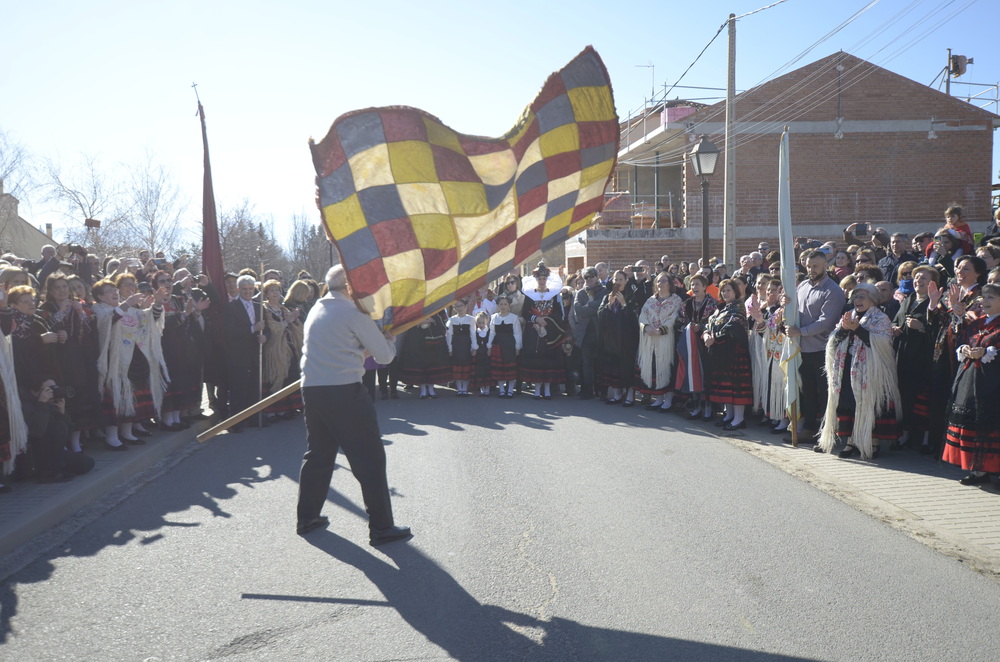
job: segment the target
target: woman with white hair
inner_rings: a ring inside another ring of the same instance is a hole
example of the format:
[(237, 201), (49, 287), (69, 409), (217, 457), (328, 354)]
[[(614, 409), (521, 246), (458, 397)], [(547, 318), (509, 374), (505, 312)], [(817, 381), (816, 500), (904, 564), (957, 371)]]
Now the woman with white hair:
[(879, 440), (893, 440), (897, 439), (900, 413), (895, 405), (900, 402), (890, 320), (878, 307), (879, 293), (873, 284), (859, 283), (852, 292), (851, 301), (854, 309), (845, 313), (829, 337), (826, 349), (826, 369), (829, 398), (816, 452), (831, 452), (840, 436), (848, 439), (838, 456), (848, 458), (860, 454), (863, 459), (874, 459), (879, 455)]

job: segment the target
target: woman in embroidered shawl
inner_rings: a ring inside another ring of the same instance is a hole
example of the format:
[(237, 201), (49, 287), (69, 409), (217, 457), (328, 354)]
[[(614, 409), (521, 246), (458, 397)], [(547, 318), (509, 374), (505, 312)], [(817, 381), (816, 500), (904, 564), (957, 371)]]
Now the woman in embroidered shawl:
[(959, 481), (964, 485), (975, 485), (989, 482), (991, 474), (995, 479), (1000, 473), (1000, 366), (996, 356), (1000, 348), (1000, 285), (988, 284), (982, 287), (982, 316), (970, 323), (966, 322), (965, 342), (956, 350), (960, 363), (948, 405), (948, 427), (943, 460), (971, 472)]
[(100, 350), (98, 361), (98, 382), (102, 390), (105, 422), (105, 443), (112, 450), (127, 449), (123, 442), (134, 444), (145, 443), (133, 435), (133, 423), (149, 419), (159, 414), (169, 378), (163, 358), (161, 343), (163, 303), (170, 293), (165, 287), (154, 290), (154, 294), (148, 297), (137, 292), (135, 276), (123, 272), (112, 280), (104, 279), (94, 284), (93, 293), (96, 302), (93, 308), (97, 321)]
[(45, 291), (45, 300), (40, 309), (40, 315), (48, 324), (50, 329), (62, 338), (65, 333), (65, 341), (52, 345), (54, 360), (54, 377), (66, 392), (66, 411), (72, 424), (70, 440), (70, 451), (81, 452), (80, 436), (82, 431), (98, 429), (104, 426), (98, 384), (97, 359), (99, 351), (96, 321), (89, 305), (72, 296), (69, 279), (59, 271), (46, 278)]
[(563, 281), (540, 262), (530, 277), (523, 280), (524, 299), (522, 310), (523, 331), (519, 378), (525, 382), (534, 384), (534, 399), (551, 399), (551, 384), (563, 383), (566, 379), (565, 358), (562, 346), (568, 335), (568, 326), (563, 311), (560, 293)]
[(637, 391), (653, 397), (646, 409), (668, 412), (673, 405), (673, 368), (676, 355), (676, 340), (675, 325), (682, 306), (681, 300), (673, 291), (673, 278), (668, 272), (664, 271), (656, 276), (654, 283), (654, 295), (645, 301), (638, 318), (639, 330), (636, 375)]
[[(303, 330), (297, 311), (292, 311), (283, 305), (282, 300), (281, 282), (272, 278), (262, 285), (263, 315), (267, 331), (266, 336), (267, 340), (263, 348), (264, 371), (263, 378), (264, 396), (269, 395), (298, 380), (300, 373), (299, 363), (301, 358), (303, 339)], [(267, 407), (264, 412), (271, 418), (279, 417), (289, 418), (303, 408), (300, 390)]]
[[(938, 329), (932, 357), (931, 402), (947, 402), (958, 367), (956, 351), (959, 346), (966, 343), (964, 336), (967, 326), (964, 322), (970, 322), (982, 313), (980, 287), (985, 284), (988, 270), (984, 261), (978, 257), (966, 255), (957, 259), (954, 266), (954, 281), (945, 289), (946, 295), (934, 286), (929, 286), (930, 301), (928, 319)], [(947, 418), (944, 410), (939, 406), (930, 408), (930, 430), (928, 452), (939, 453), (947, 425)]]
[(677, 342), (677, 362), (675, 391), (689, 395), (691, 404), (688, 419), (697, 419), (703, 415), (705, 420), (711, 420), (712, 408), (707, 397), (704, 369), (706, 357), (703, 335), (706, 321), (717, 309), (716, 300), (707, 293), (708, 279), (699, 273), (690, 276), (689, 284), (692, 296), (684, 301), (677, 323), (680, 330)]
[(854, 310), (845, 313), (829, 337), (826, 349), (826, 371), (829, 395), (816, 452), (832, 452), (839, 436), (848, 438), (838, 457), (847, 458), (860, 454), (863, 459), (873, 459), (879, 455), (879, 440), (896, 440), (900, 415), (896, 405), (900, 400), (892, 343), (890, 319), (876, 306), (881, 296), (873, 284), (859, 283), (852, 293), (851, 300)]
[(718, 424), (726, 431), (746, 428), (744, 416), (746, 406), (752, 404), (753, 399), (752, 370), (750, 362), (746, 310), (742, 295), (742, 281), (735, 279), (725, 279), (718, 285), (722, 304), (707, 322), (703, 337), (708, 355), (707, 379), (710, 402), (724, 405), (724, 413)]
[(622, 403), (626, 406), (632, 406), (634, 399), (633, 385), (639, 337), (637, 317), (627, 298), (626, 286), (629, 278), (620, 270), (613, 274), (610, 291), (605, 296), (600, 305), (597, 316), (597, 326), (598, 332), (596, 358), (597, 382), (607, 389), (605, 404), (611, 405)]

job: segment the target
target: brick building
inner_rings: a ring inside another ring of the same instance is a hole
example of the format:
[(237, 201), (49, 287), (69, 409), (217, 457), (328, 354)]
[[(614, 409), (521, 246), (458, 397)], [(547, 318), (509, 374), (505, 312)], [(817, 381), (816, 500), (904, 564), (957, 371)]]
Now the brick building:
[[(735, 214), (736, 256), (747, 253), (763, 240), (777, 248), (776, 218), (778, 145), (783, 127), (789, 126), (792, 212), (795, 234), (825, 240), (841, 238), (844, 227), (856, 221), (911, 234), (941, 227), (945, 206), (955, 201), (966, 209), (966, 218), (975, 229), (989, 222), (991, 211), (993, 129), (1000, 124), (1000, 117), (841, 51), (738, 95), (734, 106)], [(651, 259), (667, 254), (674, 260), (693, 260), (701, 255), (701, 186), (685, 156), (701, 133), (724, 149), (725, 103), (704, 107), (676, 102), (649, 108), (642, 117), (623, 122), (619, 165), (609, 190), (606, 211), (594, 226), (565, 244), (569, 269), (604, 261), (616, 267), (640, 257)], [(722, 157), (709, 186), (710, 255), (722, 257), (724, 193)]]

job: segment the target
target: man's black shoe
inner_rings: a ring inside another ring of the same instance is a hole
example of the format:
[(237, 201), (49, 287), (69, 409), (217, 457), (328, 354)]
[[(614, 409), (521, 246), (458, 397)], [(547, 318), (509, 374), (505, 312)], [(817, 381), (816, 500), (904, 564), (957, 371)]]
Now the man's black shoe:
[(370, 545), (374, 547), (380, 546), (394, 541), (407, 539), (413, 536), (409, 527), (399, 526), (393, 526), (382, 529), (370, 528)]
[(329, 519), (325, 516), (320, 516), (304, 522), (299, 522), (297, 526), (297, 534), (303, 536), (317, 529), (329, 527)]

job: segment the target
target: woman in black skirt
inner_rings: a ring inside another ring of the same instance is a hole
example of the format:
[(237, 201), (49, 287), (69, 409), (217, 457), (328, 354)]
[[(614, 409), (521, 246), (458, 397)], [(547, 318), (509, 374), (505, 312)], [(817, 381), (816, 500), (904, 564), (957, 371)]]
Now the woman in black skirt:
[(598, 311), (597, 322), (598, 329), (597, 350), (597, 382), (608, 389), (605, 404), (617, 404), (621, 402), (626, 406), (633, 405), (633, 385), (639, 337), (637, 317), (626, 298), (625, 286), (628, 280), (624, 272), (619, 270), (613, 274), (611, 290), (604, 298)]
[(447, 385), (451, 380), (452, 371), (446, 344), (446, 317), (443, 310), (407, 331), (402, 342), (402, 350), (399, 357), (399, 380), (411, 385), (420, 385), (419, 399), (438, 398), (435, 385)]
[(521, 315), (524, 325), (523, 349), (520, 364), (520, 380), (534, 384), (534, 399), (551, 399), (551, 385), (566, 382), (565, 357), (562, 347), (567, 337), (567, 326), (559, 294), (563, 283), (542, 263), (533, 272), (533, 278), (526, 278), (523, 283), (525, 299)]
[(752, 376), (750, 363), (746, 314), (742, 293), (741, 281), (737, 279), (725, 279), (719, 285), (721, 302), (718, 310), (708, 319), (703, 337), (708, 356), (707, 379), (710, 402), (724, 405), (725, 411), (719, 425), (727, 431), (745, 428), (744, 412), (746, 406), (752, 404), (753, 398)]
[(52, 332), (65, 332), (65, 341), (51, 345), (54, 356), (54, 371), (53, 376), (66, 393), (66, 411), (71, 422), (70, 448), (71, 452), (81, 452), (81, 431), (98, 429), (103, 426), (97, 366), (99, 351), (96, 321), (89, 305), (71, 295), (70, 281), (60, 271), (47, 277), (45, 288), (45, 300), (40, 309), (40, 316), (46, 320)]

